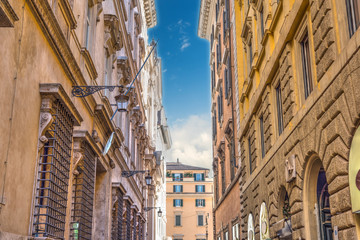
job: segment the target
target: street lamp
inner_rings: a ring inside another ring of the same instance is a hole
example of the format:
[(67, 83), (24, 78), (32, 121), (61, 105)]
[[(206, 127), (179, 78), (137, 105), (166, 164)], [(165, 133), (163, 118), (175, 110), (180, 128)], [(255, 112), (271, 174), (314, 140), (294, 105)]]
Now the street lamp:
[(144, 207), (144, 211), (146, 212), (152, 209), (154, 209), (159, 208), (158, 213), (158, 217), (161, 217), (162, 216), (162, 212), (160, 207)]
[(129, 100), (129, 96), (127, 95), (125, 95), (121, 93), (119, 95), (115, 96), (115, 100), (117, 104), (117, 111), (120, 112), (126, 112), (127, 110)]
[(121, 174), (122, 177), (128, 178), (136, 174), (140, 173), (144, 174), (142, 173), (148, 172), (148, 174), (145, 178), (146, 183), (149, 187), (150, 186), (152, 182), (152, 178), (149, 172), (150, 171), (122, 171)]

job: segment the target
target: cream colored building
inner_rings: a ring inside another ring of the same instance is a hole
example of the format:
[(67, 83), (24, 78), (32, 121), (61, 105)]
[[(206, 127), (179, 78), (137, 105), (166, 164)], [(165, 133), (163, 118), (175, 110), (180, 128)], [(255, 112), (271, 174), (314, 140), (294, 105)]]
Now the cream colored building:
[[(1, 83), (0, 96), (0, 239), (154, 239), (144, 235), (152, 230), (150, 222), (154, 221), (151, 214), (145, 210), (155, 200), (154, 185), (147, 186), (143, 177), (149, 173), (154, 180), (157, 170), (156, 145), (148, 127), (144, 100), (142, 96), (146, 88), (138, 77), (129, 93), (130, 99), (126, 111), (117, 114), (111, 119), (116, 109), (115, 96), (120, 95), (119, 88), (102, 90), (83, 98), (75, 97), (72, 91), (75, 86), (93, 86), (128, 85), (134, 78), (146, 56), (150, 51), (144, 31), (156, 24), (156, 13), (153, 0), (43, 0), (1, 0), (0, 5), (0, 48), (1, 61), (0, 79)], [(127, 171), (143, 171), (127, 178), (123, 175)], [(107, 141), (112, 138), (112, 144), (106, 150)], [(156, 111), (153, 117), (157, 121)]]
[(166, 190), (167, 194), (166, 199), (166, 209), (167, 222), (166, 235), (174, 240), (198, 240), (213, 239), (213, 234), (212, 223), (213, 219), (212, 215), (213, 203), (213, 179), (208, 177), (209, 169), (187, 165), (180, 163), (178, 159), (177, 162), (167, 162), (166, 167)]

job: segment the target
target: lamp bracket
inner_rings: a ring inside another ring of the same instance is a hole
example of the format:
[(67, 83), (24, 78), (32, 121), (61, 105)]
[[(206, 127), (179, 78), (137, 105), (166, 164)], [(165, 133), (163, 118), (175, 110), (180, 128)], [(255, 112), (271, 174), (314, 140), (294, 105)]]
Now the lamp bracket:
[(124, 88), (126, 87), (122, 85), (118, 85), (108, 86), (101, 85), (99, 86), (73, 86), (72, 93), (73, 96), (76, 97), (85, 97), (99, 91), (104, 89), (108, 89), (111, 93), (115, 88)]
[(146, 211), (146, 212), (153, 209), (160, 208), (158, 207), (144, 207), (144, 211)]
[(121, 174), (122, 177), (128, 178), (136, 174), (140, 173), (144, 173), (147, 171), (122, 171)]

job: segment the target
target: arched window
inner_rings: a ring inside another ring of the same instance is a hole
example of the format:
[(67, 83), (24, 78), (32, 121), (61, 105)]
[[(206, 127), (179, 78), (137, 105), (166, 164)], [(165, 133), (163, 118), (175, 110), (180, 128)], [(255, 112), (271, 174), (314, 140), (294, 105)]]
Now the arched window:
[(331, 240), (332, 238), (331, 218), (330, 207), (329, 199), (328, 186), (326, 179), (325, 172), (323, 168), (321, 168), (318, 175), (317, 186), (317, 195), (318, 217), (318, 222), (320, 230), (321, 238), (323, 240)]
[(259, 221), (260, 227), (260, 240), (265, 240), (270, 238), (269, 229), (269, 225), (268, 214), (265, 202), (264, 201), (261, 205), (260, 210), (260, 217)]
[(307, 231), (307, 239), (311, 239), (332, 240), (332, 236), (333, 232), (331, 225), (331, 218), (329, 198), (328, 185), (325, 171), (319, 158), (317, 157), (310, 159), (305, 174), (305, 179), (306, 181), (304, 195), (305, 223), (309, 231)]
[(255, 240), (254, 224), (253, 219), (253, 215), (250, 213), (248, 217), (248, 240)]

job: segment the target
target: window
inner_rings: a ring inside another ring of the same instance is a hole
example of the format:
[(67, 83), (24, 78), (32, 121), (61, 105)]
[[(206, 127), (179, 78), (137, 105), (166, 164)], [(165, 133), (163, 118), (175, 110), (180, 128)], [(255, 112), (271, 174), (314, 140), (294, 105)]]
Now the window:
[(217, 68), (218, 66), (218, 69), (221, 64), (221, 34), (219, 34), (218, 37), (218, 48), (217, 63)]
[(201, 215), (196, 216), (198, 217), (197, 222), (198, 226), (204, 226), (204, 217), (205, 216)]
[(278, 130), (279, 135), (281, 135), (284, 129), (283, 117), (282, 106), (281, 88), (280, 83), (279, 83), (276, 88), (276, 100), (277, 112)]
[(263, 7), (262, 5), (260, 12), (260, 21), (261, 21), (260, 23), (261, 37), (265, 36), (264, 35), (264, 20), (263, 11)]
[(213, 140), (215, 140), (217, 133), (216, 117), (216, 112), (214, 109), (213, 119), (212, 117), (213, 121)]
[(227, 231), (225, 232), (224, 233), (224, 240), (228, 240), (228, 231)]
[(250, 39), (248, 47), (249, 49), (249, 64), (251, 70), (253, 59), (253, 54), (252, 43), (252, 39)]
[(173, 202), (173, 206), (176, 207), (182, 207), (183, 205), (183, 200), (181, 199), (174, 199)]
[(183, 192), (183, 186), (181, 185), (173, 185), (173, 192), (180, 193), (178, 192)]
[(214, 25), (212, 25), (212, 29), (211, 38), (211, 42), (210, 40), (211, 44), (210, 47), (211, 45), (210, 49), (211, 47), (211, 51), (212, 53), (212, 48), (214, 40)]
[(264, 135), (263, 120), (263, 115), (262, 115), (259, 120), (260, 124), (260, 133), (261, 137), (260, 135), (261, 143), (261, 150), (262, 158), (264, 158), (265, 154), (265, 150)]
[(183, 174), (181, 173), (174, 173), (173, 175), (172, 173), (173, 181), (183, 181)]
[(92, 239), (92, 222), (94, 199), (94, 190), (95, 184), (94, 180), (96, 161), (96, 154), (91, 148), (90, 144), (86, 143), (84, 147), (84, 157), (79, 163), (76, 168), (79, 174), (74, 177), (73, 182), (72, 212), (71, 217), (73, 223), (79, 223), (78, 230), (74, 229), (72, 224), (71, 232), (71, 236), (75, 237), (75, 232), (78, 231), (78, 235), (85, 239)]
[(233, 240), (237, 240), (241, 239), (239, 237), (239, 223), (235, 224), (232, 226), (232, 238)]
[(223, 90), (221, 86), (220, 88), (218, 98), (218, 122), (222, 122), (221, 121), (223, 114)]
[(91, 26), (91, 9), (89, 5), (89, 2), (88, 5), (86, 14), (85, 25), (86, 23), (85, 30), (86, 30), (85, 37), (85, 45), (86, 49), (88, 49), (89, 51), (90, 43), (90, 36), (91, 28), (90, 30)]
[(252, 163), (251, 148), (251, 139), (252, 138), (248, 137), (248, 143), (249, 157), (249, 162), (250, 174), (252, 173), (253, 169)]
[(215, 64), (214, 62), (211, 70), (211, 81), (212, 91), (214, 91), (215, 87)]
[(311, 75), (311, 66), (309, 44), (308, 34), (306, 30), (306, 32), (304, 36), (300, 42), (301, 48), (302, 63), (303, 75), (304, 88), (305, 100), (309, 96), (313, 89)]
[(348, 26), (350, 38), (355, 33), (360, 24), (359, 4), (359, 0), (345, 0), (346, 4), (347, 16), (348, 22)]
[(114, 189), (117, 199), (113, 206), (112, 211), (112, 231), (111, 236), (112, 234), (112, 239), (121, 239), (123, 235), (123, 208), (123, 196), (122, 192), (120, 192), (119, 188), (115, 188), (117, 189)]
[(175, 226), (181, 226), (181, 215), (175, 215)]
[(223, 159), (221, 162), (221, 173), (222, 189), (222, 193), (224, 193), (226, 188), (226, 183), (225, 179), (226, 181), (225, 174), (225, 162)]
[(230, 94), (232, 82), (231, 75), (231, 62), (230, 55), (227, 60), (227, 67), (224, 72), (225, 84), (225, 98), (228, 99)]
[(205, 176), (204, 173), (194, 173), (194, 181), (204, 181), (205, 180)]
[(53, 120), (44, 136), (49, 140), (40, 151), (38, 171), (37, 175), (36, 192), (33, 229), (33, 236), (41, 237), (62, 238), (64, 237), (67, 200), (68, 192), (69, 173), (71, 158), (71, 152), (73, 129), (74, 123), (70, 114), (60, 100), (56, 100), (52, 105), (51, 113)]
[(196, 185), (195, 188), (195, 192), (205, 192), (205, 185)]
[(205, 207), (205, 199), (196, 199), (195, 202), (195, 206), (198, 207)]

